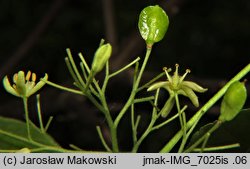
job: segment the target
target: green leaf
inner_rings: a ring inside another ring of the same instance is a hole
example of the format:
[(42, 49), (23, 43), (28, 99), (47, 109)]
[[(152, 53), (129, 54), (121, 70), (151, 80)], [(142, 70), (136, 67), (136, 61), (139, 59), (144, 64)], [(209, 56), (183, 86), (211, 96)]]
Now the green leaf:
[(60, 149), (60, 146), (56, 143), (52, 137), (45, 133), (42, 133), (41, 130), (31, 123), (30, 127), (31, 131), (32, 140), (28, 140), (27, 133), (26, 124), (23, 122), (15, 119), (3, 117), (0, 117), (0, 149), (3, 150), (18, 150), (24, 148), (34, 149), (39, 148), (45, 148), (50, 149), (50, 148), (55, 150), (56, 148)]
[(164, 38), (162, 37), (164, 37), (169, 25), (169, 20), (167, 15), (163, 9), (157, 5), (153, 6), (149, 6), (143, 9), (140, 14), (139, 19), (138, 25), (140, 33), (142, 37), (146, 42), (147, 45), (151, 46), (156, 42), (158, 42)]
[(247, 98), (247, 92), (244, 83), (237, 81), (230, 85), (223, 98), (221, 106), (221, 115), (219, 116), (219, 120), (224, 121), (230, 121), (236, 117), (243, 107)]
[(217, 121), (216, 121), (212, 123), (209, 123), (203, 126), (197, 131), (193, 134), (190, 141), (189, 146), (193, 144), (206, 134), (207, 134), (208, 131), (215, 125)]

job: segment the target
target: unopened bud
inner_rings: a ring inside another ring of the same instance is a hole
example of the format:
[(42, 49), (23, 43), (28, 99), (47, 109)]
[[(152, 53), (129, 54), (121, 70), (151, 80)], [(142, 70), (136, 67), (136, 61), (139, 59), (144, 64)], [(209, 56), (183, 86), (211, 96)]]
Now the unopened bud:
[(111, 55), (112, 51), (112, 46), (108, 43), (106, 44), (105, 44), (99, 47), (96, 52), (92, 63), (92, 69), (93, 73), (97, 73), (101, 71), (104, 67)]

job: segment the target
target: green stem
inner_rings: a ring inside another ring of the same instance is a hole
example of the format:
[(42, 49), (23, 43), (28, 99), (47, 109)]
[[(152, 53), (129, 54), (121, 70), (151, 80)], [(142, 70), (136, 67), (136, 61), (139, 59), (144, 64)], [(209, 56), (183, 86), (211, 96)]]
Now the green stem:
[(155, 119), (154, 121), (152, 117), (150, 124), (149, 125), (143, 134), (133, 147), (132, 152), (132, 153), (136, 153), (139, 147), (142, 142), (152, 130), (152, 128), (155, 122)]
[(123, 71), (127, 69), (133, 65), (140, 60), (140, 57), (137, 57), (136, 59), (127, 65), (113, 73), (109, 75), (109, 78), (113, 78), (111, 77), (115, 76)]
[(31, 135), (30, 127), (29, 116), (28, 108), (28, 104), (27, 100), (29, 100), (25, 97), (23, 97), (23, 101), (25, 113), (26, 124), (27, 130), (27, 135), (29, 140), (31, 141), (32, 140)]
[(100, 126), (96, 126), (97, 131), (101, 141), (103, 145), (108, 152), (112, 152), (112, 151), (107, 144), (103, 136), (101, 131)]
[(82, 91), (69, 88), (62, 86), (52, 82), (48, 81), (42, 80), (43, 81), (47, 84), (54, 87), (59, 89), (62, 90), (77, 94), (81, 95), (85, 95)]
[[(234, 77), (221, 89), (196, 113), (187, 123), (187, 130), (193, 126), (196, 122), (200, 120), (200, 119), (210, 107), (212, 107), (224, 94), (228, 88), (233, 82), (238, 81), (246, 75), (250, 70), (250, 64), (249, 64), (244, 68)], [(182, 136), (182, 131), (178, 131), (175, 136), (159, 151), (163, 153), (166, 152), (170, 152), (172, 149), (180, 139)]]
[[(83, 91), (93, 104), (104, 114), (107, 121), (108, 125), (110, 129), (112, 140), (112, 146), (113, 152), (119, 152), (116, 127), (115, 128), (114, 123), (109, 110), (106, 100), (105, 96), (105, 92), (106, 86), (108, 82), (108, 78), (106, 78), (105, 78), (103, 87), (101, 89), (98, 83), (94, 78), (95, 72), (92, 72), (88, 66), (84, 58), (80, 52), (79, 55), (79, 56), (86, 70), (89, 74), (89, 76), (87, 80), (87, 82)], [(101, 103), (100, 105), (96, 100), (91, 94), (88, 90), (89, 85), (91, 88), (91, 83), (93, 82), (99, 94), (98, 98), (100, 99)], [(109, 75), (109, 65), (107, 62), (106, 67), (106, 77)]]
[(41, 112), (40, 99), (40, 95), (38, 94), (36, 95), (37, 101), (37, 110), (38, 116), (40, 127), (42, 133), (45, 133), (44, 125), (43, 124)]
[(68, 55), (69, 60), (71, 64), (76, 76), (79, 81), (79, 83), (82, 85), (80, 86), (85, 86), (85, 84), (77, 68), (73, 58), (71, 52), (69, 48), (67, 48), (66, 51)]
[(75, 74), (75, 73), (72, 67), (68, 57), (66, 57), (65, 60), (65, 62), (70, 74), (74, 80), (77, 84), (79, 86), (81, 86), (81, 82), (80, 84), (79, 80)]
[[(153, 107), (152, 117), (150, 123), (145, 131), (139, 139), (134, 145), (132, 151), (133, 153), (137, 152), (139, 147), (142, 142), (148, 135), (152, 130), (153, 127), (156, 121), (159, 116), (157, 116), (157, 111), (155, 107)], [(155, 95), (155, 99), (154, 104), (155, 105), (157, 106), (158, 102), (159, 92), (161, 90), (157, 89), (157, 91)]]
[(106, 98), (105, 95), (105, 89), (103, 88), (104, 90), (101, 89), (99, 85), (100, 84), (95, 84), (96, 87), (98, 92), (99, 92), (99, 99), (100, 99), (103, 111), (104, 114), (107, 121), (108, 125), (110, 129), (112, 142), (112, 146), (113, 152), (119, 152), (119, 148), (118, 144), (116, 127), (114, 126), (114, 122), (111, 116), (108, 105), (107, 104)]
[[(157, 125), (152, 128), (152, 132), (154, 130), (156, 130), (166, 125), (180, 116), (179, 115), (178, 113), (176, 114), (167, 120)], [(182, 114), (185, 110), (186, 110), (187, 106), (184, 106), (181, 111)]]
[(154, 96), (151, 96), (147, 97), (134, 99), (134, 103), (139, 103), (146, 102), (154, 100)]
[(207, 133), (205, 138), (202, 144), (201, 151), (199, 152), (203, 153), (209, 139), (210, 135), (210, 133)]
[(177, 109), (178, 112), (181, 125), (181, 128), (183, 133), (182, 142), (180, 147), (178, 151), (178, 153), (181, 153), (183, 151), (185, 143), (186, 143), (186, 121), (185, 112), (181, 112), (180, 105), (179, 101), (178, 94), (175, 94), (175, 97)]
[(86, 151), (73, 144), (69, 144), (69, 147), (73, 149), (73, 150), (82, 151)]
[[(80, 68), (81, 68), (84, 79), (85, 80), (87, 81), (88, 77), (87, 73), (85, 69), (86, 69), (83, 64), (83, 62), (80, 63)], [(96, 96), (98, 97), (98, 93), (97, 92), (93, 87), (91, 84), (89, 87), (91, 92)], [(79, 89), (81, 87), (77, 86), (77, 84), (75, 81), (74, 85), (78, 87)]]
[(106, 64), (105, 69), (106, 67), (105, 72), (105, 77), (102, 87), (102, 89), (101, 89), (104, 94), (105, 94), (106, 89), (108, 84), (109, 78), (109, 61), (107, 61)]
[(184, 132), (182, 133), (186, 133), (184, 131), (184, 123), (182, 115), (180, 108), (179, 97), (178, 99), (178, 94), (175, 94), (174, 97), (175, 97), (176, 105), (179, 117), (179, 119), (182, 131)]
[(212, 133), (221, 126), (222, 122), (221, 121), (217, 121), (213, 127), (204, 135), (200, 138), (192, 145), (187, 149), (183, 152), (188, 153), (192, 151), (193, 151), (193, 149), (197, 147), (201, 142), (205, 140), (208, 136), (209, 135)]
[(46, 126), (45, 127), (45, 131), (47, 131), (53, 119), (53, 116), (50, 116), (48, 121), (47, 122)]
[(119, 123), (123, 116), (126, 112), (132, 103), (136, 94), (136, 92), (138, 88), (141, 78), (146, 66), (150, 55), (152, 50), (152, 48), (147, 48), (146, 54), (141, 68), (139, 74), (133, 87), (132, 91), (128, 100), (116, 118), (114, 122), (115, 126), (117, 127)]
[(89, 87), (92, 82), (95, 75), (96, 74), (92, 71), (90, 71), (89, 77), (88, 77), (85, 88), (84, 89), (83, 93), (87, 93), (85, 92), (87, 91)]
[(134, 108), (134, 104), (132, 104), (131, 107), (131, 122), (132, 134), (133, 142), (134, 146), (137, 141), (137, 129), (135, 123), (135, 117)]
[[(218, 151), (223, 150), (229, 149), (236, 148), (240, 147), (240, 144), (238, 143), (234, 143), (236, 144), (225, 145), (223, 146), (209, 147), (203, 149), (204, 152)], [(201, 150), (201, 148), (196, 148), (191, 151), (193, 152), (200, 152)]]
[(100, 99), (104, 110), (103, 112), (107, 121), (108, 125), (110, 129), (112, 142), (112, 146), (113, 152), (119, 152), (119, 149), (117, 137), (117, 131), (110, 113), (106, 100), (104, 93), (102, 93), (102, 91), (99, 87), (98, 85), (98, 88), (97, 88), (100, 93), (99, 93), (100, 95)]
[(136, 92), (137, 90), (144, 71), (149, 58), (150, 54), (152, 50), (152, 48), (147, 48), (147, 50), (146, 55), (141, 68), (138, 76), (135, 83), (134, 83), (132, 91), (128, 100), (118, 115), (114, 121), (113, 125), (110, 126), (112, 141), (113, 150), (114, 152), (118, 152), (119, 151), (117, 137), (117, 128), (119, 123), (123, 116), (126, 112), (132, 103), (136, 94)]

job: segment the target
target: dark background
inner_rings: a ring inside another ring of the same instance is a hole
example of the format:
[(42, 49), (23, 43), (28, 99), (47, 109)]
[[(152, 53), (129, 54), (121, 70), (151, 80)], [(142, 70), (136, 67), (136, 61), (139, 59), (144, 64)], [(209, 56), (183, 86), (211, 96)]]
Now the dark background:
[[(39, 77), (43, 77), (45, 72), (49, 74), (49, 80), (72, 88), (72, 80), (63, 61), (66, 54), (65, 49), (70, 47), (77, 60), (77, 53), (81, 51), (89, 64), (102, 37), (113, 45), (113, 54), (110, 61), (111, 70), (116, 70), (130, 62), (138, 56), (143, 56), (145, 51), (145, 45), (139, 34), (137, 27), (138, 17), (141, 10), (148, 5), (160, 4), (169, 15), (170, 25), (165, 38), (159, 43), (155, 45), (144, 77), (144, 82), (161, 72), (163, 66), (174, 67), (175, 63), (180, 63), (180, 72), (184, 73), (186, 68), (192, 69), (192, 73), (187, 77), (210, 89), (199, 97), (202, 105), (232, 77), (250, 62), (250, 0), (202, 0), (129, 0), (125, 1), (119, 0), (46, 0), (42, 1), (26, 0), (0, 0), (0, 78), (2, 79), (6, 74), (10, 77), (16, 72), (20, 70), (36, 72)], [(61, 91), (47, 86), (41, 92), (42, 109), (45, 122), (50, 115), (55, 117), (49, 132), (60, 144), (66, 147), (71, 143), (84, 149), (99, 150), (103, 149), (95, 130), (97, 124), (102, 126), (106, 139), (110, 138), (104, 118), (85, 98)], [(131, 69), (110, 82), (107, 95), (110, 107), (115, 117), (129, 94), (131, 83)], [(234, 125), (239, 129), (231, 126), (229, 135), (227, 130), (220, 130), (217, 139), (212, 139), (210, 143), (214, 145), (239, 142), (243, 144), (242, 148), (234, 151), (249, 152), (249, 144), (250, 126), (244, 117), (239, 117), (239, 124)], [(23, 119), (23, 109), (21, 100), (7, 94), (1, 85), (0, 90), (0, 115)], [(174, 123), (169, 126), (150, 136), (142, 145), (141, 152), (156, 152), (180, 127)], [(129, 151), (131, 146), (130, 127), (128, 123), (130, 117), (126, 115), (119, 128), (119, 142), (123, 151)], [(207, 113), (201, 122), (201, 125), (216, 119), (219, 113), (219, 103)], [(144, 117), (139, 129), (139, 133), (143, 131), (150, 117), (145, 111), (149, 108), (146, 104), (139, 107), (138, 113), (142, 113)], [(31, 118), (36, 124), (35, 98), (31, 97), (30, 104)], [(161, 105), (168, 98), (164, 91), (161, 97)], [(196, 109), (190, 104), (189, 117)], [(100, 73), (97, 78), (102, 79), (104, 74)], [(244, 107), (249, 109), (249, 100)], [(249, 92), (249, 82), (246, 83)], [(222, 136), (225, 132), (228, 136)], [(249, 121), (250, 117), (246, 115)]]

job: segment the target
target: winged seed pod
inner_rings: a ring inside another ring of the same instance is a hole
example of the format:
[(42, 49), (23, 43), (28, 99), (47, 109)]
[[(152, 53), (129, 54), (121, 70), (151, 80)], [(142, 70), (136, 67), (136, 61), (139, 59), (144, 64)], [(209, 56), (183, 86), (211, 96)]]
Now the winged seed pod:
[(247, 98), (247, 91), (244, 82), (242, 83), (238, 81), (237, 81), (233, 83), (232, 83), (227, 90), (223, 98), (221, 105), (221, 113), (219, 117), (219, 120), (224, 121), (230, 121), (236, 117), (243, 107)]
[(104, 67), (106, 63), (110, 57), (112, 52), (112, 47), (108, 42), (107, 44), (101, 45), (97, 50), (94, 57), (92, 64), (92, 70), (93, 74), (95, 74), (101, 71)]
[(167, 15), (163, 9), (157, 5), (153, 6), (149, 6), (143, 9), (140, 14), (139, 19), (138, 25), (140, 33), (142, 37), (146, 42), (147, 46), (152, 47), (152, 45), (156, 42), (158, 42), (164, 38), (162, 37), (164, 37), (169, 25), (169, 20)]

